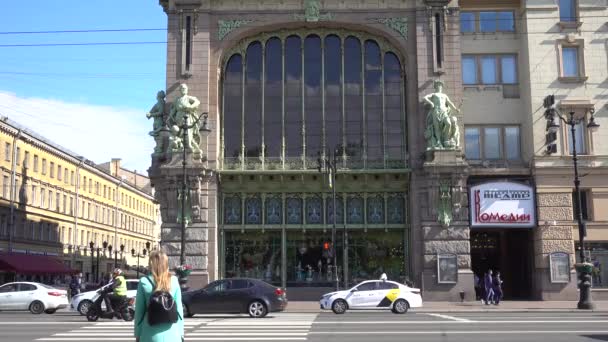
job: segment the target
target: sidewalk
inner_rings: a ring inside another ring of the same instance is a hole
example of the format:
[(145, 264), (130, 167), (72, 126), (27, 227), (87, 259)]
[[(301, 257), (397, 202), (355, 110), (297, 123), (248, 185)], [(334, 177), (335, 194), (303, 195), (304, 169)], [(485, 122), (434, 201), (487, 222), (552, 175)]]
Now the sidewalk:
[[(483, 305), (477, 301), (475, 302), (424, 302), (422, 308), (415, 308), (411, 310), (414, 312), (428, 313), (439, 312), (557, 312), (608, 312), (608, 301), (594, 301), (595, 309), (587, 311), (577, 309), (577, 301), (503, 301), (499, 306), (491, 305)], [(318, 302), (310, 301), (290, 301), (285, 312), (298, 313), (316, 313), (321, 311)]]

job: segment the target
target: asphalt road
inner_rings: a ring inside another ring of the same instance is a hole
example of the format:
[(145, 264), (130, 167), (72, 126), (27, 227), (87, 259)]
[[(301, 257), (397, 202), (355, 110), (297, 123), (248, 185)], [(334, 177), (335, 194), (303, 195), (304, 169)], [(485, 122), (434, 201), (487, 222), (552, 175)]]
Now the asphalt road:
[[(245, 316), (231, 315), (198, 315), (186, 321), (186, 341), (193, 341), (342, 341), (346, 342), (417, 341), (425, 342), (512, 341), (516, 342), (549, 340), (553, 342), (593, 342), (608, 341), (608, 312), (550, 312), (514, 313), (510, 312), (474, 313), (410, 313), (403, 315), (397, 315), (387, 312), (348, 312), (342, 316), (331, 313), (288, 313), (272, 314), (264, 319), (251, 319)], [(86, 322), (85, 318), (71, 313), (59, 312), (53, 315), (1, 312), (0, 317), (0, 341), (22, 342), (41, 341), (134, 341), (132, 323), (106, 320), (94, 323)]]

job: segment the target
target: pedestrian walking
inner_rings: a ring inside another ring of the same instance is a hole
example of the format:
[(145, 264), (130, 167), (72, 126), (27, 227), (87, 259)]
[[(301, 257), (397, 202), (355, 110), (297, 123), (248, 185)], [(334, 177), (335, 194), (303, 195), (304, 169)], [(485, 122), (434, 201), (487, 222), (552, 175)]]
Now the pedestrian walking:
[(493, 301), (495, 305), (499, 305), (500, 301), (501, 300), (503, 295), (502, 286), (503, 281), (502, 281), (499, 270), (497, 271), (494, 276), (493, 278), (492, 287), (494, 295), (493, 296)]
[[(163, 251), (153, 251), (149, 257), (149, 275), (141, 278), (138, 286), (136, 300), (134, 334), (137, 342), (175, 342), (184, 340), (184, 327), (182, 301), (181, 290), (177, 278), (169, 273), (168, 262), (168, 257)], [(167, 301), (166, 297), (159, 300), (165, 305), (160, 305), (160, 310), (164, 309), (168, 311), (159, 312), (158, 302), (160, 296), (172, 296), (172, 300)], [(173, 314), (177, 315), (172, 323)]]
[(82, 275), (80, 272), (78, 275), (72, 276), (69, 286), (70, 290), (70, 296), (73, 297), (77, 295), (81, 292), (82, 282)]
[(494, 293), (493, 292), (493, 273), (491, 269), (490, 268), (484, 276), (485, 299), (485, 304), (488, 305), (492, 302)]
[(474, 273), (474, 291), (475, 289), (476, 300), (481, 300), (481, 288), (480, 279), (476, 273)]

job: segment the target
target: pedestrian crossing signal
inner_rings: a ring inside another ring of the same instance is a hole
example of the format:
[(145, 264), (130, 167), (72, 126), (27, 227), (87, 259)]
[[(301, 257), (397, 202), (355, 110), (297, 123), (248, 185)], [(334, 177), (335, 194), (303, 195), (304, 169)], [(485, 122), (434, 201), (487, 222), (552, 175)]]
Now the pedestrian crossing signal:
[(323, 244), (323, 248), (326, 252), (327, 251), (330, 249), (330, 243), (328, 242), (324, 242)]

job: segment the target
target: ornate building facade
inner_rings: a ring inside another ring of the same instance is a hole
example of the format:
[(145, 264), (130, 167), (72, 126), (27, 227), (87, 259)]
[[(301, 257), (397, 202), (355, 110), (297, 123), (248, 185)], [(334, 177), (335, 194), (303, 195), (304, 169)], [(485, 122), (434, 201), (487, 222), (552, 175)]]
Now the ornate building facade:
[[(196, 266), (190, 282), (195, 286), (226, 277), (255, 277), (287, 288), (317, 288), (319, 293), (332, 286), (336, 269), (342, 287), (386, 273), (391, 278), (423, 288), (425, 299), (457, 299), (462, 289), (470, 299), (475, 273), (480, 276), (490, 268), (498, 269), (516, 285), (505, 289), (509, 298), (571, 298), (575, 280), (570, 278), (574, 252), (571, 216), (549, 220), (544, 206), (555, 204), (553, 186), (536, 188), (537, 162), (552, 159), (543, 155), (538, 110), (539, 85), (534, 83), (536, 71), (530, 61), (537, 50), (526, 34), (527, 25), (539, 25), (535, 13), (558, 20), (558, 8), (540, 1), (410, 0), (351, 1), (329, 0), (190, 1), (160, 0), (168, 19), (166, 104), (162, 102), (161, 118), (171, 117), (172, 103), (186, 82), (192, 95), (200, 101), (200, 112), (208, 113), (200, 139), (201, 157), (188, 148), (188, 196), (198, 202), (186, 232), (185, 259)], [(156, 149), (149, 173), (163, 212), (162, 239), (175, 266), (179, 262), (181, 232), (178, 199), (183, 175), (179, 144), (172, 149)], [(603, 13), (607, 6), (597, 4), (575, 13)], [(170, 134), (170, 126), (156, 140), (164, 147)], [(518, 278), (517, 268), (524, 269), (527, 276)], [(591, 100), (597, 111), (602, 100)]]

